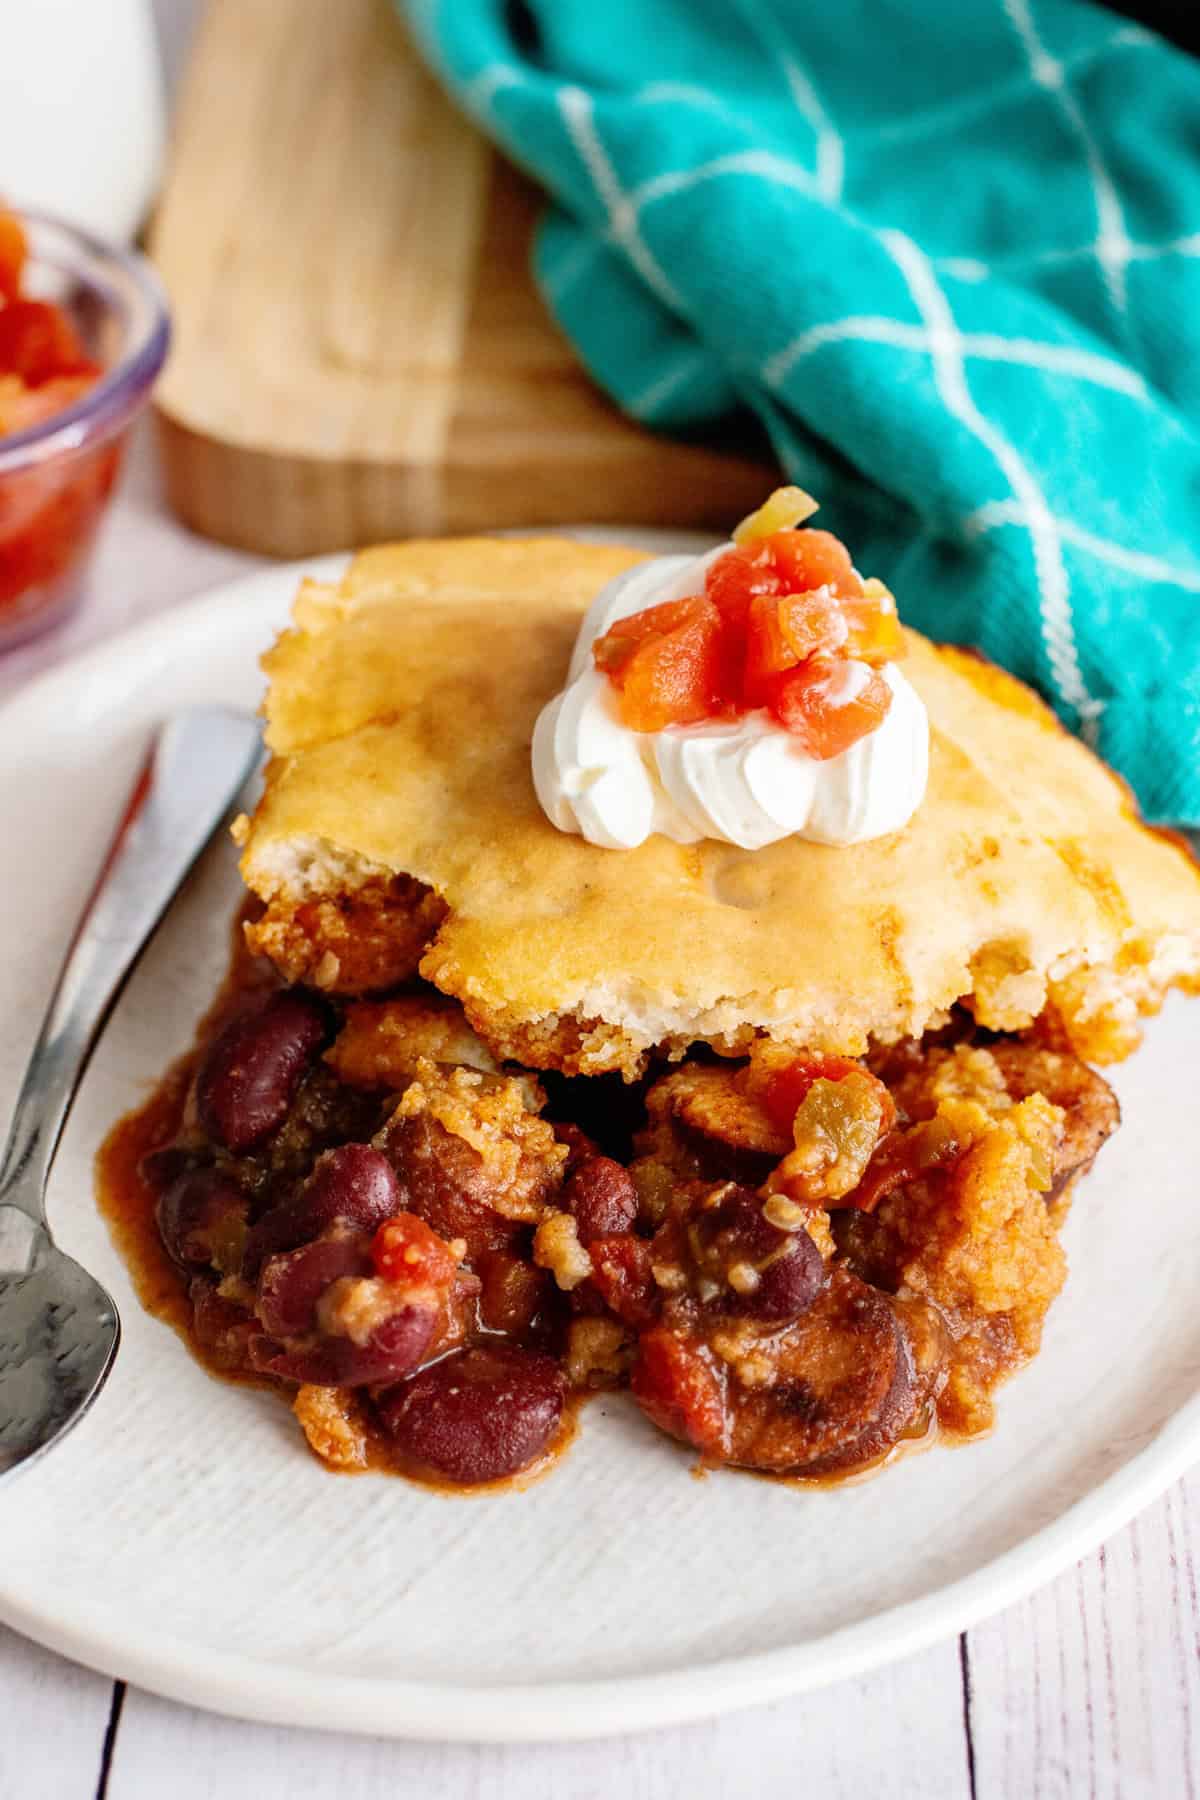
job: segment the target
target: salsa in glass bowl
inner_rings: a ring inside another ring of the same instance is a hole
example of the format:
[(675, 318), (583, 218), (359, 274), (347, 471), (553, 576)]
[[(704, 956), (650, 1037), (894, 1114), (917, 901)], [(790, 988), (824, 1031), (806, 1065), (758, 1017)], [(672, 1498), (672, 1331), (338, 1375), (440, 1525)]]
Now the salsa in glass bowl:
[(156, 276), (138, 255), (110, 248), (59, 221), (0, 208), (0, 649), (10, 648), (65, 618), (81, 600), (90, 553), (116, 481), (129, 431), (147, 398), (168, 350), (169, 324), (165, 299)]

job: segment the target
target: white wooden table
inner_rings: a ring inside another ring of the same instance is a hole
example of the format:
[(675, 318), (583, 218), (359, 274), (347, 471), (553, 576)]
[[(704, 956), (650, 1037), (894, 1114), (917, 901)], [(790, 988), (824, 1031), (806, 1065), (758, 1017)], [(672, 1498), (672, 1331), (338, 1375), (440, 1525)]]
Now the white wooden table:
[[(276, 1729), (228, 1721), (153, 1697), (52, 1656), (0, 1627), (0, 1800), (242, 1800), (389, 1800), (411, 1794), (425, 1800), (638, 1800), (685, 1795), (691, 1800), (827, 1800), (1061, 1800), (1177, 1800), (1200, 1794), (1200, 1469), (1096, 1554), (1033, 1598), (958, 1638), (857, 1682), (701, 1726), (575, 1747), (496, 1748), (398, 1744)], [(90, 607), (56, 637), (0, 661), (0, 695), (85, 645), (255, 566), (253, 559), (195, 539), (172, 522), (162, 503), (151, 444), (145, 436), (136, 447), (99, 555)], [(195, 8), (194, 0), (156, 0), (172, 73)]]

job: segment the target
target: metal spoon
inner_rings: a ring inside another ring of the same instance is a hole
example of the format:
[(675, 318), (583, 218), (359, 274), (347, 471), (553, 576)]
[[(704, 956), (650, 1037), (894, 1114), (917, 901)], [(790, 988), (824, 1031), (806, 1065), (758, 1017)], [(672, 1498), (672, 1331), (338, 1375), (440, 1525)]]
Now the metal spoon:
[(104, 1287), (54, 1244), (46, 1222), (44, 1200), (46, 1183), (71, 1104), (108, 1011), (142, 949), (260, 757), (260, 729), (249, 717), (213, 708), (181, 713), (162, 729), (144, 765), (90, 900), (79, 922), (25, 1074), (0, 1167), (0, 1476), (56, 1443), (91, 1405), (112, 1367), (121, 1334), (117, 1308)]

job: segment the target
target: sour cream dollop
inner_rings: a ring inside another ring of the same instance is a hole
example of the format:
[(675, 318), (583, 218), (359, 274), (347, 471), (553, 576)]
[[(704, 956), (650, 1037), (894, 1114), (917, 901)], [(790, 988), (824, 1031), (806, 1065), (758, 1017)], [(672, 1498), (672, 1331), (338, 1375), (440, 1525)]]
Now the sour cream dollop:
[[(540, 804), (555, 827), (606, 849), (632, 849), (656, 832), (682, 844), (712, 838), (752, 851), (789, 836), (840, 847), (899, 831), (912, 817), (924, 797), (928, 772), (928, 716), (919, 695), (893, 663), (881, 670), (893, 700), (881, 724), (841, 754), (824, 761), (813, 760), (764, 709), (737, 719), (638, 734), (621, 722), (617, 689), (593, 666), (592, 645), (618, 620), (657, 604), (702, 592), (707, 565), (730, 547), (723, 545), (702, 557), (672, 556), (641, 564), (609, 583), (595, 599), (581, 624), (564, 689), (540, 712), (532, 744), (533, 779)], [(846, 699), (864, 688), (873, 671), (864, 663), (848, 660), (845, 665)]]

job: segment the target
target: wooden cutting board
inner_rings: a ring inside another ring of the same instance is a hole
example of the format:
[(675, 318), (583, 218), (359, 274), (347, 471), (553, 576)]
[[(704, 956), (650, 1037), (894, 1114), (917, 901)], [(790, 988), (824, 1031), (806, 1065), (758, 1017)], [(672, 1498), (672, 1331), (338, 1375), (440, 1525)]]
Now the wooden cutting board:
[(292, 557), (392, 536), (586, 520), (723, 526), (758, 503), (770, 476), (767, 452), (747, 434), (701, 445), (671, 441), (624, 420), (587, 377), (535, 291), (527, 263), (537, 201), (532, 189), (450, 106), (415, 54), (387, 0), (209, 0), (182, 90), (169, 177), (150, 244), (174, 305), (175, 345), (157, 399), (169, 497), (183, 521), (202, 533), (251, 550)]

